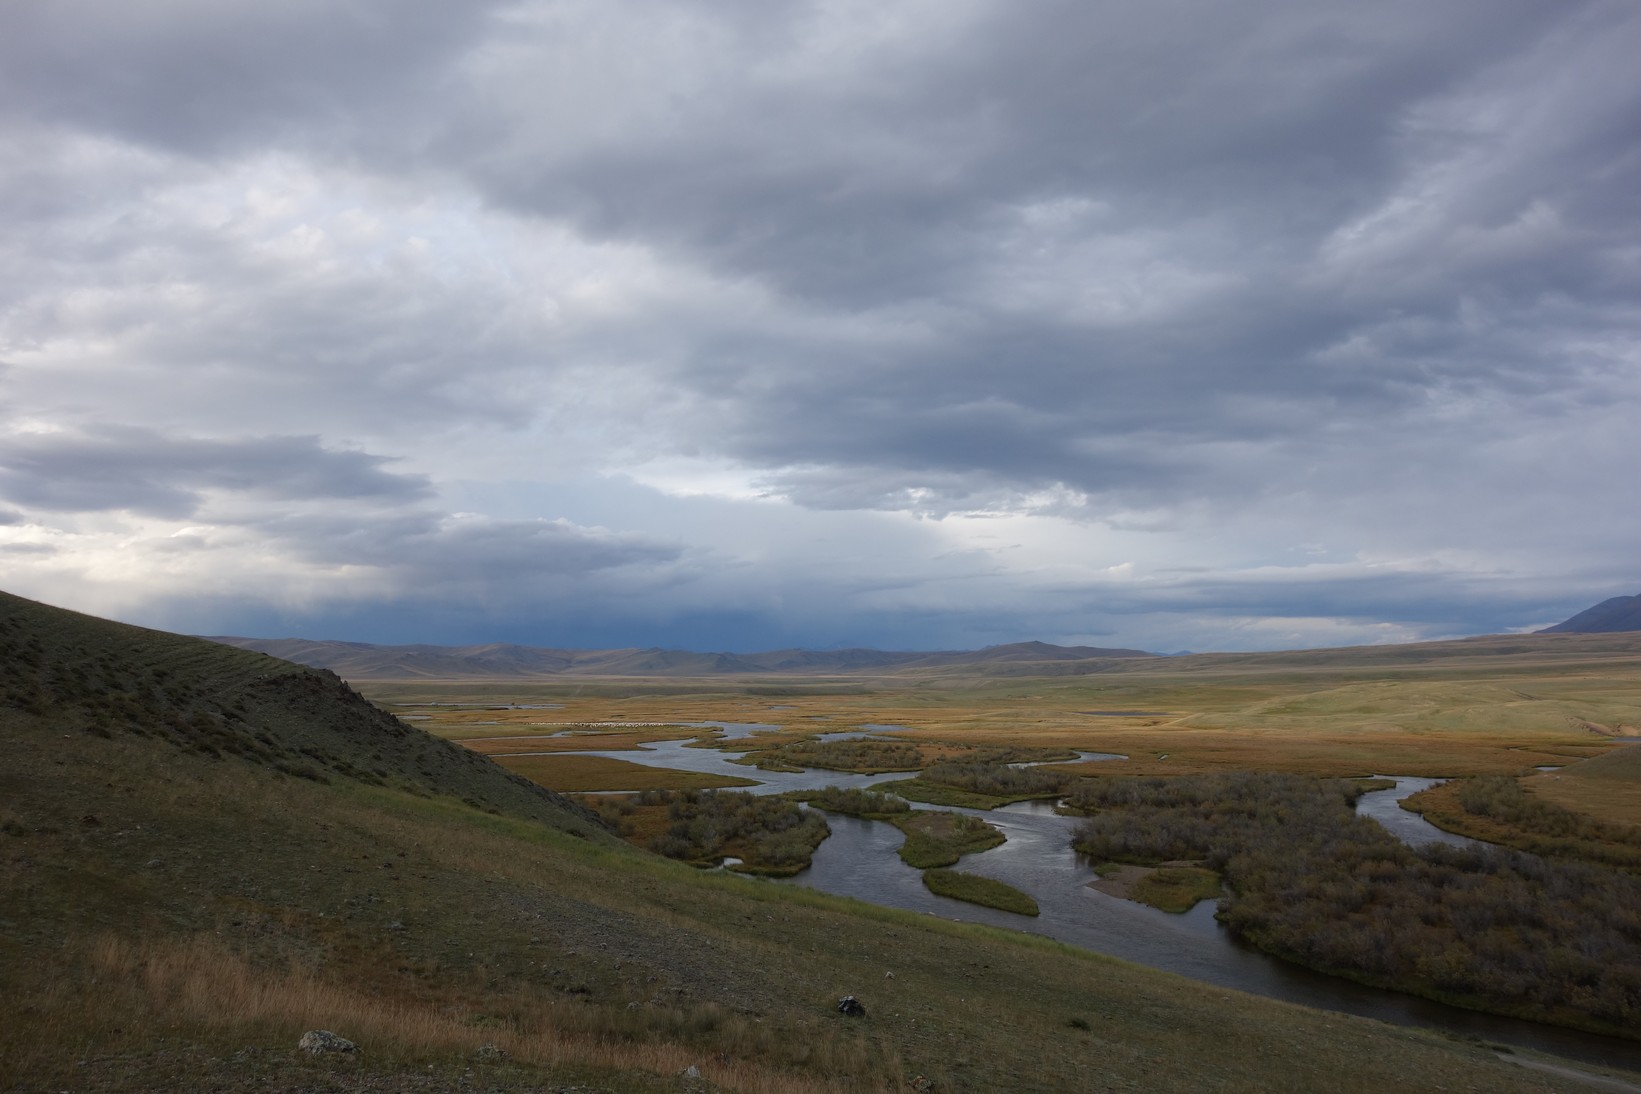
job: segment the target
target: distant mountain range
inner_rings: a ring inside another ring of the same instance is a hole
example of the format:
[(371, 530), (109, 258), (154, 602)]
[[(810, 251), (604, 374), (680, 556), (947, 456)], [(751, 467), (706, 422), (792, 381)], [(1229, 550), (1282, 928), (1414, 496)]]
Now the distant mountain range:
[(705, 653), (657, 648), (600, 650), (553, 649), (504, 644), (452, 647), (432, 645), (387, 645), (289, 638), (276, 640), (212, 635), (211, 641), (261, 652), (304, 665), (332, 670), (346, 679), (397, 679), (471, 677), (608, 676), (698, 676), (779, 674), (847, 674), (968, 666), (1002, 666), (1152, 657), (1158, 655), (1139, 650), (1055, 645), (1033, 641), (995, 646), (975, 651), (894, 652), (858, 648), (832, 651), (789, 649), (753, 654)]
[(1641, 595), (1610, 598), (1573, 616), (1564, 622), (1542, 630), (1537, 633), (1603, 633), (1641, 631)]

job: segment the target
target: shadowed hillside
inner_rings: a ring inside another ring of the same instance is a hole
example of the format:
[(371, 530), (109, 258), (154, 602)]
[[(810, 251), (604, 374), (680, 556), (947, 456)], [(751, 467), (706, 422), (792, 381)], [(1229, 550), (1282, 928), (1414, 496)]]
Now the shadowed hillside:
[(0, 657), (5, 705), (92, 736), (141, 736), (196, 755), (236, 759), (288, 776), (321, 782), (337, 779), (457, 798), (477, 808), (558, 824), (588, 825), (590, 817), (576, 805), (465, 750), (411, 727), (367, 701), (330, 672), (306, 668), (259, 653), (79, 615), (0, 593)]
[[(1225, 1090), (1579, 1090), (1578, 1080), (1520, 1069), (1484, 1046), (1245, 996), (1032, 938), (859, 904), (795, 887), (698, 871), (626, 848), (562, 800), (380, 713), (330, 676), (225, 646), (95, 620), (7, 596), (0, 603), (0, 1091), (302, 1090), (758, 1091)], [(357, 1042), (355, 1053), (312, 1056), (295, 1048), (304, 1032), (318, 1028)], [(836, 1012), (845, 992), (865, 1003), (863, 1017)]]
[(1573, 616), (1564, 622), (1545, 629), (1538, 633), (1603, 633), (1641, 631), (1641, 595), (1610, 598)]

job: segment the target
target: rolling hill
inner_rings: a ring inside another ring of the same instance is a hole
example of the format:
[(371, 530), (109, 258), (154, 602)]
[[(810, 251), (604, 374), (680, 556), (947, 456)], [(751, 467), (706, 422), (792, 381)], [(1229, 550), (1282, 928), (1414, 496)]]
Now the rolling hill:
[[(1522, 1070), (1483, 1045), (1241, 995), (1033, 938), (865, 905), (796, 887), (694, 870), (623, 846), (572, 804), (381, 713), (331, 675), (217, 643), (127, 627), (0, 594), (0, 1029), (0, 1089), (11, 1091), (697, 1090), (800, 1091), (1155, 1089), (1250, 1090), (1578, 1090), (1578, 1078)], [(296, 1048), (305, 1031), (324, 1029), (357, 1043), (357, 1052), (311, 1055)], [(864, 1017), (839, 1015), (835, 1002), (847, 992), (866, 1004)]]
[(1641, 631), (1641, 595), (1610, 598), (1573, 616), (1564, 622), (1542, 630), (1537, 633), (1607, 633)]
[(439, 678), (522, 679), (555, 676), (636, 676), (669, 677), (788, 675), (839, 675), (929, 669), (1008, 667), (1154, 657), (1142, 650), (1063, 647), (1037, 642), (1007, 644), (974, 651), (894, 652), (863, 649), (824, 651), (789, 649), (752, 654), (708, 653), (661, 649), (570, 650), (499, 644), (452, 647), (429, 645), (385, 645), (290, 638), (280, 640), (212, 635), (209, 640), (331, 670), (352, 680)]

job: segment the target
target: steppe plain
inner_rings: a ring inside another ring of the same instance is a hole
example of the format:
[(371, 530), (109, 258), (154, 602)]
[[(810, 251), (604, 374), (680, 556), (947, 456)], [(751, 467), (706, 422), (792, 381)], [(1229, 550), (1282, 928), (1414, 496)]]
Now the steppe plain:
[[(0, 1081), (5, 1090), (1069, 1090), (1580, 1090), (1639, 1077), (1247, 996), (1021, 934), (956, 923), (675, 863), (628, 847), (568, 800), (510, 776), (474, 751), (437, 738), (513, 740), (603, 723), (598, 748), (676, 736), (680, 721), (769, 721), (796, 735), (887, 723), (934, 751), (969, 744), (1027, 744), (1126, 753), (1100, 765), (1100, 776), (1235, 770), (1515, 776), (1612, 752), (1641, 719), (1641, 641), (1634, 636), (1540, 636), (1415, 647), (830, 677), (353, 680), (374, 701), (415, 719), (387, 719), (331, 675), (226, 646), (109, 623), (0, 595), (1, 725), (9, 760), (0, 775)], [(358, 1053), (310, 1057), (294, 1048), (302, 1032), (326, 1027), (359, 1043)], [(1571, 801), (1630, 824), (1625, 795), (1583, 794), (1567, 773)], [(844, 993), (867, 1003), (864, 1020), (836, 1013)], [(581, 784), (631, 779), (580, 772)]]

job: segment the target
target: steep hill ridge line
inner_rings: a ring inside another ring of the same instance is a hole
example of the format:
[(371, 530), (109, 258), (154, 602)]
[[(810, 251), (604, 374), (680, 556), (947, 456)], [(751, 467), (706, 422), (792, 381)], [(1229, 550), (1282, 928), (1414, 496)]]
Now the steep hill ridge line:
[(192, 753), (240, 760), (290, 776), (318, 782), (344, 780), (411, 791), (423, 796), (453, 795), (476, 808), (589, 831), (601, 827), (584, 809), (472, 752), (410, 726), (367, 701), (332, 672), (298, 665), (258, 652), (91, 617), (0, 592), (0, 705), (102, 737), (132, 735), (155, 738)]
[(1608, 633), (1641, 631), (1641, 594), (1631, 596), (1622, 596), (1610, 598), (1579, 613), (1559, 624), (1542, 630), (1536, 633)]

